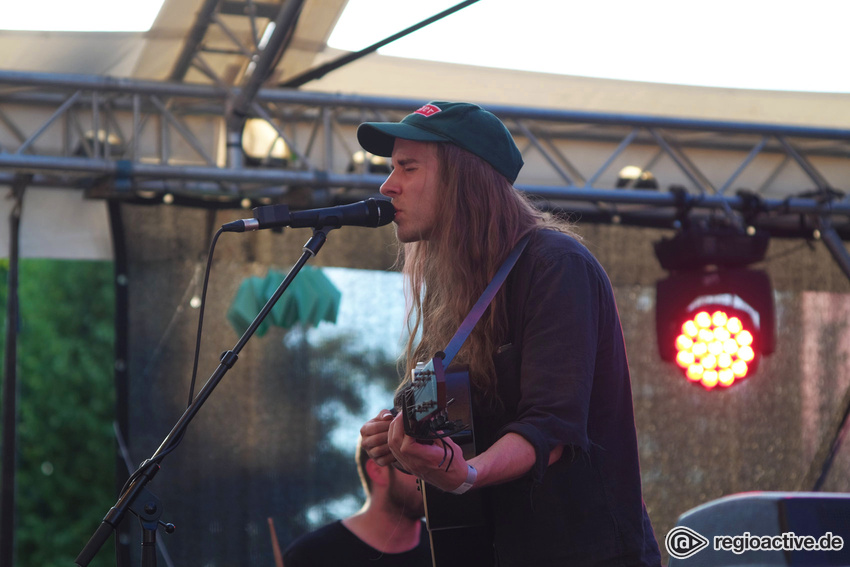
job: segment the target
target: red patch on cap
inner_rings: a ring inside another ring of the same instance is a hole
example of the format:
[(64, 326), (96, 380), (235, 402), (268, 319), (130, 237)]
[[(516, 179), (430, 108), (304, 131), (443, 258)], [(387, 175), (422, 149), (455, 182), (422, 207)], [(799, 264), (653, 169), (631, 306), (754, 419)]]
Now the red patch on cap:
[(428, 117), (439, 112), (442, 112), (440, 108), (432, 104), (428, 104), (424, 106), (415, 111), (415, 113)]

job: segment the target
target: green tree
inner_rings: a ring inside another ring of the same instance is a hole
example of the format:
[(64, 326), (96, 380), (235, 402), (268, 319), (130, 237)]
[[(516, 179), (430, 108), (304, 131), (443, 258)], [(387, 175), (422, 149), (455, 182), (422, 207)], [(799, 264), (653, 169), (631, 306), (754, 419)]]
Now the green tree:
[[(113, 379), (114, 343), (114, 308), (113, 265), (108, 262), (41, 260), (21, 260), (19, 282), (20, 312), (18, 354), (18, 460), (16, 494), (16, 561), (18, 565), (47, 567), (71, 564), (97, 525), (93, 518), (100, 519), (115, 500), (115, 449), (112, 430), (115, 408), (115, 393)], [(111, 553), (103, 552), (91, 565), (113, 564)], [(8, 266), (7, 261), (0, 268), (0, 279), (7, 282)], [(3, 284), (1, 308), (5, 318), (7, 289)]]

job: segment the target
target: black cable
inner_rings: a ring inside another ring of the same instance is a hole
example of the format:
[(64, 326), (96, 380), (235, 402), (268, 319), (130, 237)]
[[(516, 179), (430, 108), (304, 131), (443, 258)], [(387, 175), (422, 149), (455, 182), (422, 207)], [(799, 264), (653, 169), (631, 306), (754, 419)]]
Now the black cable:
[(199, 315), (192, 375), (190, 384), (189, 397), (187, 406), (192, 404), (194, 396), (194, 390), (197, 374), (202, 333), (206, 296), (214, 251), (218, 239), (223, 232), (221, 228), (215, 233), (211, 242), (208, 257), (202, 288), (201, 301), (199, 309)]
[(443, 460), (439, 463), (438, 467), (442, 467), (443, 463), (445, 463), (449, 452), (450, 452), (450, 455), (448, 463), (445, 468), (445, 471), (448, 472), (453, 462), (455, 456), (453, 447), (447, 444), (443, 438), (441, 438), (441, 442), (443, 446), (444, 453)]
[[(190, 384), (187, 408), (192, 404), (194, 397), (194, 391), (199, 363), (199, 357), (202, 335), (204, 313), (209, 279), (215, 247), (218, 239), (224, 231), (220, 228), (212, 238), (202, 287), (201, 302), (199, 309), (199, 315), (192, 374)], [(120, 493), (124, 494), (136, 479), (150, 469), (156, 466), (181, 443), (184, 434), (183, 433), (152, 459), (148, 459), (142, 463), (136, 471), (132, 473), (125, 483)]]
[(356, 52), (349, 53), (315, 68), (308, 70), (277, 85), (282, 88), (298, 88), (309, 82), (321, 78), (330, 72), (361, 58), (376, 51), (380, 48), (438, 20), (443, 18), (478, 1), (479, 0), (465, 0), (460, 3), (384, 39)]

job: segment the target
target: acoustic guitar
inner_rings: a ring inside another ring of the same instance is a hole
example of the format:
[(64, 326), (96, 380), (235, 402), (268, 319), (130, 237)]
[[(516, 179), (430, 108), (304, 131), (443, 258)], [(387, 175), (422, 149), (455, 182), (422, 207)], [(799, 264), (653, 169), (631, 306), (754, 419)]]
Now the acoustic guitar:
[[(436, 356), (428, 364), (421, 363), (414, 369), (411, 384), (402, 391), (401, 401), (404, 427), (407, 434), (421, 442), (440, 444), (445, 437), (450, 437), (461, 449), (466, 460), (477, 454), (475, 439), (469, 376), (466, 367), (443, 368), (441, 356)], [(449, 494), (420, 480), (424, 501), (434, 567), (493, 567), (494, 561), (491, 530), (488, 524), (483, 493), (479, 490), (472, 490), (462, 495)], [(453, 455), (446, 445), (447, 451), (444, 466), (451, 466)]]

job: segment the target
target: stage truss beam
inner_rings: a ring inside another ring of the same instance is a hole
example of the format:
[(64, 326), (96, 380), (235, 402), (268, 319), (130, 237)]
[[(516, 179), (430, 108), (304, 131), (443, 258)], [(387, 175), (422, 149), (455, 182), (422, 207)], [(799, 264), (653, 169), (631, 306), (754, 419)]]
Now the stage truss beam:
[[(32, 185), (83, 189), (90, 197), (147, 201), (164, 198), (194, 206), (233, 207), (287, 201), (297, 188), (311, 196), (305, 206), (318, 207), (375, 195), (385, 175), (352, 163), (351, 156), (359, 149), (354, 135), (357, 124), (366, 120), (397, 120), (424, 101), (260, 88), (247, 93), (242, 88), (133, 80), (94, 76), (0, 72), (0, 184), (10, 185), (19, 173), (33, 174)], [(850, 204), (840, 184), (850, 177), (850, 130), (487, 105), (512, 131), (528, 163), (517, 187), (531, 195), (542, 208), (568, 212), (586, 221), (678, 229), (683, 221), (703, 217), (739, 226), (769, 230), (774, 236), (813, 237), (826, 225), (831, 236), (850, 239)], [(241, 132), (228, 130), (228, 118), (241, 103), (241, 115), (266, 121), (289, 148), (289, 159), (272, 167), (248, 167), (238, 158)], [(642, 180), (617, 177), (625, 163), (650, 176)]]

